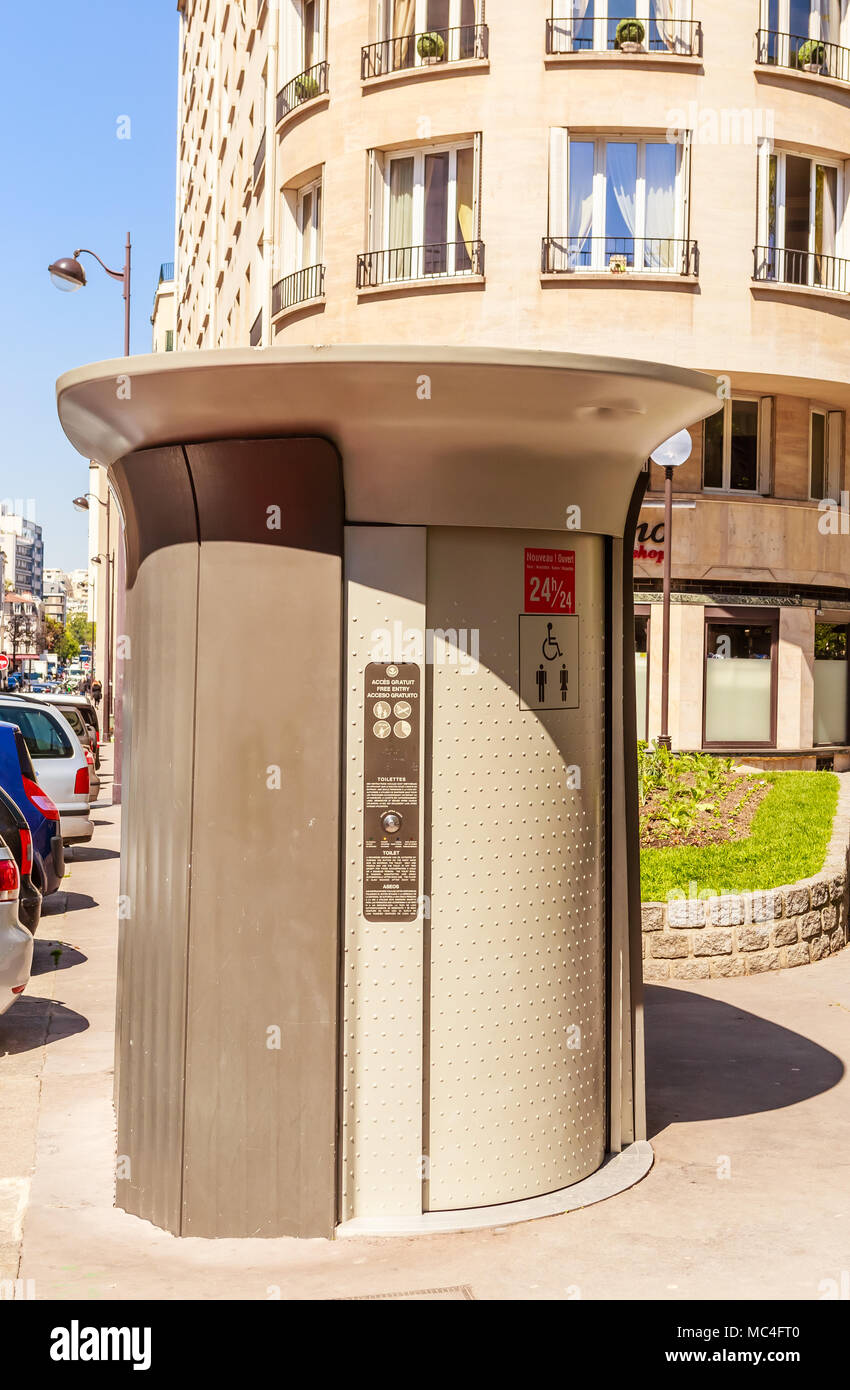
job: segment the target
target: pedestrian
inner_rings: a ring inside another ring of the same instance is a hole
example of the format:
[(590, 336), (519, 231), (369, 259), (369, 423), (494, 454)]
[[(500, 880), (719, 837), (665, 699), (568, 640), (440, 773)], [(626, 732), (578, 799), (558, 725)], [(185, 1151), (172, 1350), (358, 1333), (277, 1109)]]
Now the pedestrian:
[(102, 698), (102, 685), (99, 679), (95, 679), (91, 685), (91, 695), (95, 705), (95, 708), (98, 709)]

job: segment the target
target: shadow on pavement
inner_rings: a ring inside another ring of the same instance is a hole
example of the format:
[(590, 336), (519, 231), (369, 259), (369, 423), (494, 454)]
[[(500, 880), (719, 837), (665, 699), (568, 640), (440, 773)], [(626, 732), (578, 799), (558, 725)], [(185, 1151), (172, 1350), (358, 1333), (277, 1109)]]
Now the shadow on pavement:
[(68, 969), (85, 962), (88, 958), (84, 953), (66, 943), (36, 939), (34, 945), (33, 959), (31, 969), (31, 976), (41, 975), (57, 970)]
[(791, 1106), (834, 1087), (845, 1073), (841, 1059), (804, 1036), (737, 1007), (693, 993), (664, 986), (645, 987), (648, 1134), (650, 1138), (674, 1122), (690, 1122), (756, 1113)]
[(120, 857), (119, 852), (115, 850), (103, 848), (84, 846), (76, 846), (70, 850), (66, 850), (65, 861), (71, 863), (97, 861)]
[(91, 895), (63, 890), (60, 890), (44, 899), (42, 909), (42, 920), (46, 917), (98, 906), (97, 902)]
[(0, 1056), (26, 1052), (60, 1040), (86, 1030), (90, 1026), (87, 1019), (60, 1002), (37, 996), (24, 994), (0, 1019)]

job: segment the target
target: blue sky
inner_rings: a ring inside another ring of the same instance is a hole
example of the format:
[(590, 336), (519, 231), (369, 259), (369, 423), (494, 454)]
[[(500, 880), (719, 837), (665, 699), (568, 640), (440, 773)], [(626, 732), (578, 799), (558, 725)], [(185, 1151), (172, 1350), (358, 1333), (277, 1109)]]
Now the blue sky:
[[(113, 269), (121, 269), (127, 230), (133, 241), (132, 351), (150, 351), (150, 313), (160, 263), (173, 258), (177, 50), (178, 28), (175, 0), (83, 0), (78, 6), (46, 0), (37, 6), (4, 6), (0, 108), (4, 185), (0, 223), (0, 263), (4, 269), (2, 330), (0, 334), (0, 499), (34, 498), (35, 518), (44, 528), (45, 564), (69, 569), (87, 564), (87, 522), (69, 503), (87, 487), (88, 467), (62, 434), (55, 411), (55, 379), (67, 368), (123, 353), (123, 304), (120, 284), (110, 280), (90, 257), (82, 258), (89, 284), (75, 294), (61, 294), (50, 285), (46, 265), (80, 246), (93, 248)], [(116, 138), (120, 117), (130, 116), (130, 140)]]

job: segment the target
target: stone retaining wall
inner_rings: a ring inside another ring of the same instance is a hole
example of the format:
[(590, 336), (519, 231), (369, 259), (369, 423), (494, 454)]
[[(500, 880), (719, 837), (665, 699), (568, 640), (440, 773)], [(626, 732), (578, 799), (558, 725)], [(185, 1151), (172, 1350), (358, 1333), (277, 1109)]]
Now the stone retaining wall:
[(642, 909), (644, 979), (651, 982), (673, 979), (700, 979), (754, 974), (807, 964), (841, 950), (847, 943), (850, 896), (850, 773), (838, 775), (839, 797), (831, 840), (821, 873), (797, 883), (765, 891), (713, 897), (675, 899), (667, 903), (644, 903)]

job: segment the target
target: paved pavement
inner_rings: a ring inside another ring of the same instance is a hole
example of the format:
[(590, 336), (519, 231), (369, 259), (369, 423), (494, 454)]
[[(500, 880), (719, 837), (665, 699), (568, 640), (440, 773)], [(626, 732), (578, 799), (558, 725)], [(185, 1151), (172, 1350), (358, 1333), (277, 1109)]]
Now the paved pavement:
[(35, 977), (24, 999), (0, 1020), (0, 1277), (34, 1281), (20, 1288), (38, 1298), (324, 1299), (417, 1296), (428, 1299), (820, 1299), (850, 1287), (850, 1086), (843, 1066), (850, 1051), (850, 952), (809, 967), (747, 978), (651, 987), (648, 991), (649, 1109), (656, 1164), (646, 1180), (622, 1195), (581, 1211), (495, 1231), (388, 1240), (181, 1240), (113, 1207), (114, 1123), (112, 1109), (113, 1028), (119, 811), (100, 806), (93, 845), (75, 852), (64, 891), (38, 930)]

